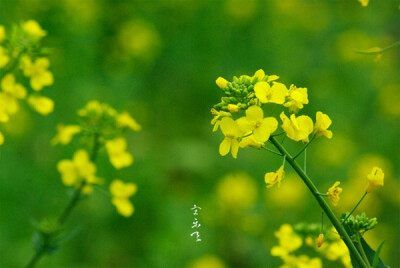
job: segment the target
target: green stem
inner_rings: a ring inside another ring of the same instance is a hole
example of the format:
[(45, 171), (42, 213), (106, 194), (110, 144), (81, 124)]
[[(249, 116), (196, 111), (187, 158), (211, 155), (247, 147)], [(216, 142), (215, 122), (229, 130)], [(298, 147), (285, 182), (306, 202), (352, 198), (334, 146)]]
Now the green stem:
[(292, 158), (295, 159), (303, 152), (303, 151), (307, 149), (307, 148), (311, 143), (314, 139), (315, 137), (314, 135), (309, 142)]
[(368, 268), (371, 268), (371, 266), (368, 259), (362, 246), (360, 236), (360, 234), (357, 230), (356, 235), (356, 242), (358, 249), (362, 256)]
[(399, 46), (400, 46), (400, 41), (399, 41), (395, 43), (377, 51), (371, 51), (359, 50), (355, 50), (354, 52), (359, 54), (372, 55), (380, 54), (386, 51), (396, 47)]
[(365, 197), (367, 193), (366, 191), (361, 198), (355, 206), (346, 217), (343, 221), (345, 223), (346, 221), (350, 216), (356, 209)]
[[(61, 214), (57, 221), (60, 226), (64, 224), (73, 209), (77, 204), (81, 198), (82, 190), (86, 184), (86, 180), (82, 180), (81, 184), (79, 186), (75, 191), (70, 201)], [(95, 162), (99, 148), (100, 148), (100, 144), (98, 140), (99, 136), (96, 132), (94, 135), (94, 141), (92, 151), (90, 158), (91, 162)], [(45, 253), (43, 250), (37, 250), (27, 265), (26, 268), (33, 268)]]
[(262, 148), (270, 152), (279, 156), (281, 156), (283, 155), (270, 149), (264, 146), (262, 146)]
[(270, 137), (270, 140), (281, 153), (286, 156), (286, 160), (298, 174), (309, 189), (323, 210), (330, 220), (333, 225), (336, 229), (351, 253), (355, 260), (360, 266), (364, 268), (368, 268), (353, 242), (340, 222), (324, 199), (319, 194), (319, 192), (316, 187), (308, 176), (301, 168), (294, 159), (289, 153), (274, 137)]

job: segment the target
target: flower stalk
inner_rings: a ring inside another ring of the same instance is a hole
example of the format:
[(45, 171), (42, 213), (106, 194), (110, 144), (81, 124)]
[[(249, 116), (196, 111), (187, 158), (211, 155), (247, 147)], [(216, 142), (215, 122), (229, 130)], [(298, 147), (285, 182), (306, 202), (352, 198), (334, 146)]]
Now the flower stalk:
[(367, 265), (344, 228), (327, 203), (322, 197), (316, 187), (312, 181), (286, 149), (283, 145), (279, 143), (275, 137), (271, 136), (270, 139), (271, 143), (275, 146), (280, 153), (285, 156), (286, 160), (292, 167), (301, 178), (307, 186), (331, 222), (338, 232), (341, 237), (348, 248), (351, 254), (360, 266), (364, 268), (368, 268), (368, 265)]

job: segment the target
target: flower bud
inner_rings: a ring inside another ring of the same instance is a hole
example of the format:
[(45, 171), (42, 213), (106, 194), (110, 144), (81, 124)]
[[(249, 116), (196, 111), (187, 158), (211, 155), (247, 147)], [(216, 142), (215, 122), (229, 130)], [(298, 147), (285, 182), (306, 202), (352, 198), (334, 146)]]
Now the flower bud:
[(324, 235), (321, 233), (320, 233), (317, 239), (317, 244), (318, 248), (321, 247), (322, 243), (323, 245), (324, 239)]

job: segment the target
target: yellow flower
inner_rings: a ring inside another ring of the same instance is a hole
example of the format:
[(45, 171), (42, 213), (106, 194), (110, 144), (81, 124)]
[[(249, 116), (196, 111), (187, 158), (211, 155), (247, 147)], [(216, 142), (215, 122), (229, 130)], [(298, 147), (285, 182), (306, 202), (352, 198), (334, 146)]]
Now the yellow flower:
[(297, 88), (296, 86), (292, 85), (291, 84), (288, 94), (288, 100), (284, 105), (284, 106), (289, 108), (289, 111), (293, 113), (297, 113), (298, 110), (303, 108), (304, 104), (308, 104), (309, 102), (307, 92), (307, 88)]
[(381, 168), (377, 167), (373, 167), (372, 171), (371, 172), (367, 177), (368, 181), (368, 186), (367, 184), (366, 192), (371, 192), (374, 187), (377, 186), (383, 186), (384, 184), (384, 174)]
[(369, 0), (358, 0), (358, 2), (360, 2), (363, 7), (364, 7), (368, 6), (369, 2)]
[(2, 79), (1, 83), (1, 87), (3, 92), (0, 93), (0, 102), (2, 111), (9, 114), (15, 114), (18, 110), (18, 103), (17, 99), (22, 99), (26, 97), (26, 92), (25, 88), (21, 85), (17, 83), (16, 83), (14, 75), (10, 74), (8, 74)]
[(118, 213), (126, 217), (128, 217), (132, 215), (134, 211), (134, 207), (130, 201), (129, 200), (130, 196), (134, 195), (136, 193), (137, 189), (137, 185), (133, 183), (125, 183), (120, 180), (116, 179), (110, 185), (110, 191), (112, 195), (112, 203), (117, 209)]
[(241, 117), (236, 121), (238, 126), (244, 133), (253, 132), (254, 139), (259, 142), (263, 143), (268, 140), (271, 134), (277, 129), (278, 123), (275, 118), (271, 117), (264, 118), (264, 114), (262, 109), (258, 106), (255, 105), (250, 107), (246, 111), (246, 117)]
[(127, 147), (127, 143), (125, 139), (123, 137), (119, 137), (112, 140), (108, 140), (105, 145), (111, 164), (117, 169), (119, 169), (132, 165), (133, 161), (134, 161), (133, 157), (130, 153), (126, 151)]
[(331, 200), (332, 204), (336, 206), (337, 205), (339, 200), (340, 200), (339, 196), (343, 189), (337, 186), (341, 184), (339, 183), (341, 182), (337, 181), (333, 184), (333, 186), (328, 189), (327, 194), (329, 199)]
[(2, 25), (0, 25), (0, 43), (3, 42), (6, 36), (5, 27)]
[(221, 121), (220, 126), (221, 130), (225, 137), (223, 141), (221, 143), (219, 147), (219, 152), (221, 156), (226, 156), (230, 151), (233, 157), (233, 158), (237, 158), (237, 155), (239, 147), (239, 141), (243, 134), (240, 129), (236, 122), (230, 117), (224, 117)]
[(47, 34), (35, 20), (29, 20), (23, 23), (22, 24), (22, 29), (32, 37), (36, 38), (40, 38), (46, 36)]
[(275, 172), (269, 172), (265, 174), (265, 183), (268, 185), (265, 187), (270, 188), (276, 184), (278, 184), (278, 187), (280, 187), (281, 180), (283, 179), (284, 174), (283, 165)]
[(247, 174), (243, 172), (236, 172), (225, 175), (218, 184), (216, 189), (217, 199), (220, 205), (225, 208), (232, 210), (238, 210), (238, 211), (250, 208), (256, 203), (258, 191), (257, 186), (253, 178)]
[(325, 136), (329, 139), (331, 139), (333, 134), (332, 135), (332, 131), (328, 130), (327, 130), (331, 124), (332, 122), (328, 115), (321, 113), (323, 112), (318, 111), (316, 114), (316, 120), (314, 128), (314, 136), (317, 138), (323, 136)]
[(5, 48), (1, 46), (0, 47), (0, 68), (1, 68), (5, 66), (6, 66), (10, 59), (6, 52)]
[(321, 233), (320, 233), (317, 239), (317, 246), (318, 248), (321, 247), (322, 243), (323, 245), (324, 239), (324, 235)]
[(47, 115), (53, 111), (54, 109), (54, 101), (49, 98), (41, 96), (30, 95), (28, 99), (28, 102), (31, 107), (39, 113), (43, 115)]
[(227, 107), (229, 112), (231, 113), (235, 113), (239, 111), (240, 109), (239, 105), (233, 104), (228, 104), (228, 105)]
[(261, 69), (260, 69), (256, 71), (252, 78), (252, 80), (257, 79), (257, 81), (261, 81), (263, 80), (265, 76), (265, 72)]
[(279, 241), (279, 246), (274, 246), (271, 250), (271, 255), (274, 256), (279, 256), (283, 257), (287, 256), (290, 252), (294, 251), (302, 246), (303, 242), (301, 237), (296, 234), (290, 224), (285, 224), (280, 227), (279, 231), (274, 232), (275, 237), (277, 237)]
[(141, 129), (141, 125), (138, 124), (135, 119), (132, 118), (128, 112), (123, 112), (117, 116), (117, 123), (118, 127), (123, 128), (127, 127), (135, 131), (140, 131)]
[(58, 144), (59, 143), (63, 145), (69, 144), (74, 135), (82, 131), (82, 128), (78, 125), (69, 125), (65, 126), (61, 124), (60, 123), (57, 127), (57, 135), (51, 140), (51, 144), (54, 145)]
[(214, 117), (211, 121), (211, 125), (214, 125), (213, 130), (213, 132), (217, 131), (220, 124), (220, 122), (221, 118), (225, 117), (229, 117), (232, 116), (231, 113), (223, 111), (218, 111), (213, 108), (212, 107), (211, 112), (214, 116)]
[(3, 136), (2, 132), (0, 132), (0, 144), (1, 146), (4, 142), (4, 134)]
[(205, 255), (191, 262), (187, 267), (188, 268), (224, 268), (228, 267), (223, 263), (223, 261), (216, 256), (212, 255)]
[(253, 148), (257, 149), (261, 149), (262, 146), (264, 146), (264, 142), (260, 142), (255, 139), (253, 134), (242, 138), (239, 144), (240, 148), (252, 147)]
[(30, 58), (26, 56), (22, 58), (22, 68), (25, 76), (30, 77), (30, 84), (33, 89), (37, 91), (41, 90), (45, 86), (52, 85), (54, 81), (52, 73), (46, 69), (49, 67), (50, 63), (48, 59), (43, 57), (37, 59), (33, 63)]
[(274, 82), (272, 87), (270, 86), (268, 82), (262, 81), (255, 84), (254, 88), (255, 94), (258, 99), (259, 99), (261, 103), (270, 103), (283, 104), (285, 101), (286, 96), (288, 95), (288, 91), (285, 85), (281, 83), (275, 82)]
[(279, 76), (275, 75), (269, 75), (267, 79), (267, 82), (271, 82), (279, 79)]
[(222, 90), (222, 88), (226, 88), (228, 87), (228, 83), (230, 83), (225, 79), (221, 77), (218, 77), (216, 81), (217, 86), (221, 88)]
[(92, 176), (93, 177), (96, 171), (96, 166), (89, 160), (89, 156), (85, 150), (79, 150), (74, 153), (73, 160), (63, 160), (59, 161), (57, 165), (57, 169), (61, 174), (62, 179), (63, 183), (67, 186), (78, 186), (82, 178), (83, 179), (88, 180), (93, 180)]
[(308, 137), (309, 135), (313, 130), (313, 123), (311, 118), (303, 115), (296, 118), (296, 117), (293, 113), (290, 117), (290, 119), (282, 112), (280, 116), (281, 119), (283, 123), (282, 126), (283, 129), (289, 138), (295, 141), (300, 141), (307, 142), (309, 141)]

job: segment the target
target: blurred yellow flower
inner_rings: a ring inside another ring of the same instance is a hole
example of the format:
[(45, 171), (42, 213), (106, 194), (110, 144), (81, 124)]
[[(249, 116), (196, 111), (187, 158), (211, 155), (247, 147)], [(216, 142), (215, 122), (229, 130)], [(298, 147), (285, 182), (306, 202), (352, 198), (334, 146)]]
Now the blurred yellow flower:
[(4, 142), (4, 136), (0, 130), (0, 144), (1, 146)]
[(299, 109), (303, 109), (304, 105), (309, 103), (307, 91), (307, 88), (297, 88), (296, 86), (292, 85), (291, 85), (289, 90), (288, 93), (288, 101), (283, 106), (288, 107), (290, 112), (293, 113), (297, 113)]
[(279, 241), (279, 246), (274, 246), (271, 250), (271, 255), (274, 256), (279, 256), (283, 257), (287, 256), (290, 252), (294, 251), (302, 246), (303, 242), (301, 237), (295, 233), (291, 225), (287, 224), (283, 224), (280, 228), (279, 230), (274, 233), (275, 237), (277, 237)]
[(140, 131), (141, 129), (141, 125), (138, 124), (135, 119), (132, 118), (128, 112), (123, 112), (117, 116), (117, 123), (118, 127), (123, 128), (127, 127), (135, 131)]
[(377, 186), (383, 186), (384, 184), (384, 174), (381, 168), (375, 167), (374, 166), (370, 174), (367, 175), (368, 183), (366, 190), (367, 193), (371, 192), (374, 187)]
[(280, 188), (271, 188), (265, 193), (266, 197), (266, 204), (273, 204), (279, 208), (292, 208), (301, 207), (307, 200), (306, 195), (307, 197), (307, 191), (306, 187), (299, 178), (297, 174), (288, 172), (290, 173), (285, 173), (285, 183), (281, 184)]
[(217, 131), (219, 127), (221, 118), (225, 117), (229, 117), (232, 116), (231, 113), (223, 111), (218, 111), (213, 108), (212, 107), (211, 112), (214, 116), (212, 120), (211, 121), (211, 125), (214, 125), (213, 130), (213, 132)]
[(328, 130), (327, 130), (331, 124), (332, 122), (328, 115), (321, 113), (323, 112), (318, 111), (316, 114), (316, 120), (314, 128), (314, 136), (317, 138), (323, 136), (325, 136), (329, 139), (331, 139), (333, 134), (332, 135), (332, 131)]
[(262, 143), (267, 141), (272, 133), (277, 129), (278, 123), (274, 117), (270, 117), (264, 118), (264, 114), (263, 109), (255, 105), (250, 107), (246, 111), (246, 116), (240, 118), (236, 121), (241, 131), (245, 133), (252, 132), (255, 140)]
[(324, 236), (321, 232), (321, 235), (320, 233), (317, 239), (317, 247), (321, 247), (322, 243), (323, 245), (324, 240)]
[(369, 2), (369, 0), (359, 0), (357, 1), (361, 3), (360, 4), (364, 7), (368, 6)]
[(217, 198), (221, 206), (228, 209), (233, 210), (239, 210), (246, 209), (251, 207), (255, 204), (257, 197), (257, 187), (254, 179), (247, 174), (243, 172), (237, 172), (228, 174), (221, 179), (216, 188)]
[(346, 246), (342, 240), (338, 240), (326, 244), (328, 245), (322, 249), (321, 253), (329, 260), (335, 261), (336, 260), (341, 259), (342, 263), (348, 268), (351, 268), (352, 266), (350, 261), (350, 257), (349, 252)]
[(0, 43), (3, 42), (6, 36), (6, 34), (5, 27), (2, 25), (0, 25)]
[(389, 84), (389, 85), (381, 88), (380, 87), (378, 100), (380, 108), (384, 114), (385, 116), (389, 116), (397, 119), (398, 118), (400, 117), (400, 105), (393, 105), (393, 103), (400, 103), (400, 84)]
[(265, 187), (270, 188), (276, 184), (278, 184), (278, 187), (280, 187), (281, 181), (283, 178), (284, 174), (283, 165), (275, 172), (269, 172), (265, 174), (265, 183), (268, 185)]
[(26, 91), (24, 87), (20, 84), (16, 83), (14, 75), (8, 74), (4, 76), (1, 82), (2, 91), (0, 94), (0, 103), (2, 113), (1, 117), (7, 121), (8, 117), (3, 113), (11, 114), (15, 114), (18, 110), (18, 99), (22, 99), (26, 97)]
[(283, 104), (285, 101), (286, 96), (288, 95), (288, 91), (285, 85), (281, 83), (275, 82), (273, 82), (273, 86), (271, 87), (268, 82), (262, 81), (255, 84), (254, 88), (255, 94), (258, 99), (259, 99), (261, 103), (270, 103)]
[(307, 116), (303, 115), (297, 117), (293, 114), (290, 115), (290, 120), (283, 112), (279, 115), (283, 123), (282, 126), (283, 129), (289, 138), (295, 141), (298, 141), (309, 142), (309, 137), (308, 139), (309, 134), (313, 131), (313, 122), (311, 118)]
[(43, 30), (39, 24), (39, 23), (34, 20), (29, 20), (27, 21), (22, 23), (22, 29), (32, 37), (36, 38), (40, 38), (45, 36), (47, 35), (46, 31)]
[(96, 166), (90, 161), (88, 153), (84, 150), (79, 150), (74, 153), (72, 161), (67, 159), (59, 161), (57, 165), (57, 169), (61, 174), (62, 180), (65, 186), (78, 186), (82, 179), (89, 180), (89, 181), (94, 179), (92, 178), (95, 174), (96, 170)]
[(219, 152), (221, 156), (226, 156), (230, 151), (233, 157), (233, 158), (237, 158), (237, 154), (239, 149), (239, 141), (243, 134), (240, 129), (236, 121), (235, 121), (230, 117), (224, 117), (221, 121), (220, 126), (221, 130), (225, 137), (223, 141), (221, 143), (219, 147)]
[(57, 135), (51, 140), (51, 144), (53, 145), (57, 145), (59, 143), (63, 145), (69, 144), (74, 135), (82, 131), (82, 128), (78, 125), (69, 125), (65, 126), (61, 124), (60, 123), (57, 127)]
[(218, 87), (222, 88), (226, 88), (228, 87), (228, 83), (229, 83), (227, 80), (221, 77), (219, 77), (216, 79), (216, 83)]
[(187, 265), (187, 268), (224, 268), (228, 267), (223, 263), (223, 261), (216, 256), (212, 255), (205, 255), (191, 262)]
[(5, 48), (1, 46), (0, 47), (0, 68), (1, 68), (5, 66), (6, 66), (10, 59), (6, 52)]
[(53, 111), (54, 109), (54, 101), (49, 98), (41, 96), (31, 95), (30, 95), (28, 99), (28, 103), (29, 103), (31, 107), (39, 113), (43, 115), (47, 115)]
[(123, 216), (127, 217), (131, 216), (134, 212), (134, 207), (132, 203), (130, 202), (129, 198), (136, 193), (137, 189), (137, 185), (133, 183), (125, 183), (120, 180), (116, 179), (110, 185), (110, 192), (112, 195), (112, 203), (117, 209), (118, 213), (122, 215)]
[(51, 72), (46, 69), (50, 66), (50, 61), (46, 58), (42, 57), (37, 59), (34, 63), (29, 57), (26, 56), (22, 58), (22, 68), (25, 76), (30, 77), (30, 84), (33, 89), (39, 92), (44, 86), (48, 86), (53, 84), (54, 80), (53, 81), (53, 76)]
[(133, 157), (130, 153), (126, 151), (127, 147), (127, 143), (124, 137), (119, 137), (112, 140), (108, 140), (105, 145), (111, 164), (117, 169), (119, 169), (132, 165), (133, 161), (134, 161)]
[(327, 194), (329, 199), (331, 200), (332, 204), (336, 206), (337, 205), (340, 198), (339, 196), (342, 191), (342, 188), (338, 187), (340, 184), (339, 180), (338, 182), (337, 180), (333, 185), (333, 186), (328, 189)]

